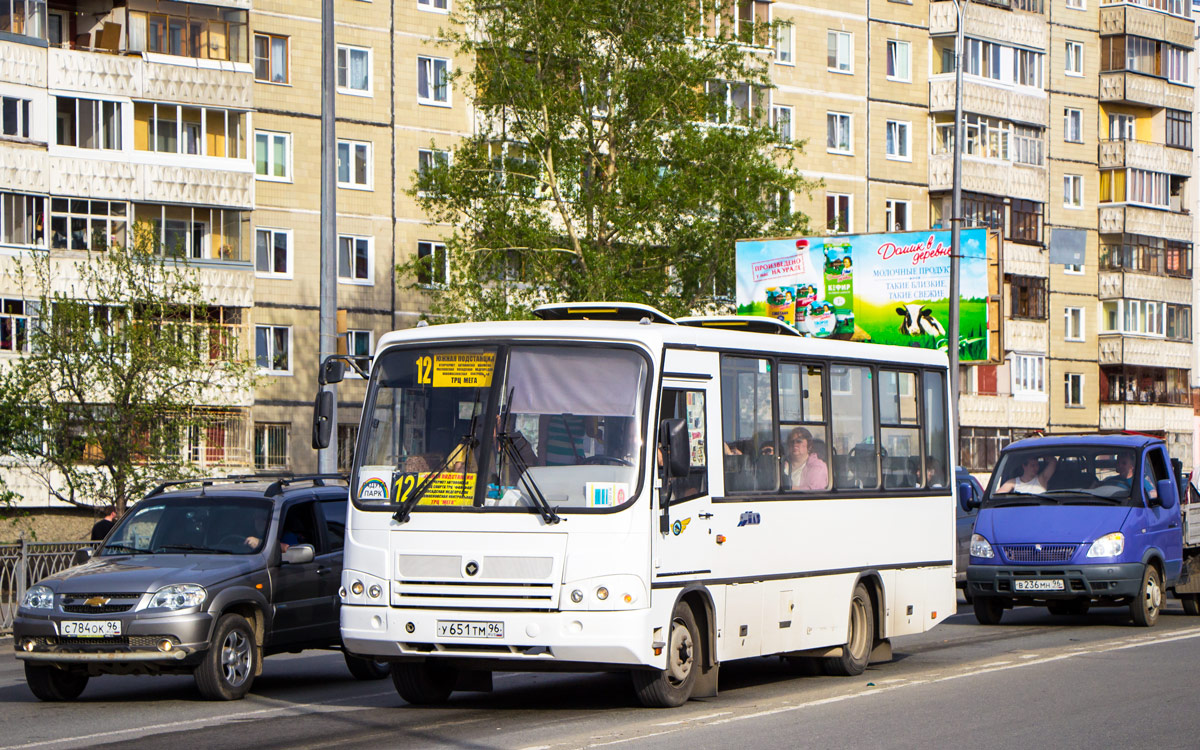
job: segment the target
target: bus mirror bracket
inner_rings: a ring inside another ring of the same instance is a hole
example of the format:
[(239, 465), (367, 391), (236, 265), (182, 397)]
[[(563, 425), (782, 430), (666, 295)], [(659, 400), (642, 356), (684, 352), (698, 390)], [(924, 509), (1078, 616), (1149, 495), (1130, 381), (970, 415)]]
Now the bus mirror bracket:
[(329, 447), (332, 429), (332, 421), (334, 402), (334, 392), (329, 390), (320, 390), (315, 397), (312, 424), (312, 448), (319, 450)]

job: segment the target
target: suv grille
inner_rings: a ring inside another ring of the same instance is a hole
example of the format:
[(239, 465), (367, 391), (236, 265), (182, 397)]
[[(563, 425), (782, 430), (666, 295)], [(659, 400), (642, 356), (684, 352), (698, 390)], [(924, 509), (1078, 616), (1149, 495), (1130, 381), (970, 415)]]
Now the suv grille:
[(113, 604), (97, 606), (83, 605), (68, 605), (64, 604), (61, 608), (64, 612), (86, 614), (98, 614), (123, 612), (127, 611), (133, 607), (136, 603), (130, 603), (126, 604)]
[(1023, 544), (1021, 545), (1004, 545), (1003, 550), (1007, 559), (1012, 562), (1064, 562), (1070, 560), (1078, 547), (1074, 544)]

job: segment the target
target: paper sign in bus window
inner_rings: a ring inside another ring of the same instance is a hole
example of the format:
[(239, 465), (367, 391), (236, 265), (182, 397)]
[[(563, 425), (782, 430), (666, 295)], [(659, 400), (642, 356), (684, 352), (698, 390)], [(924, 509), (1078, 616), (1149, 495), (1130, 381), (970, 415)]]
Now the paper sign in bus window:
[(619, 482), (585, 482), (585, 495), (587, 502), (587, 507), (598, 508), (610, 508), (620, 506), (629, 498), (629, 484)]
[(364, 467), (360, 472), (360, 483), (358, 489), (358, 498), (363, 501), (382, 502), (387, 502), (390, 496), (389, 489), (390, 470), (382, 467)]
[[(473, 504), (477, 474), (469, 473), (443, 471), (429, 486), (419, 500), (418, 505), (429, 506), (464, 506)], [(393, 483), (394, 494), (397, 503), (404, 503), (418, 487), (422, 485), (432, 472), (408, 473), (396, 472)]]
[(491, 385), (495, 361), (495, 352), (456, 352), (436, 354), (432, 357), (432, 384), (433, 388), (455, 387), (472, 387), (485, 388)]

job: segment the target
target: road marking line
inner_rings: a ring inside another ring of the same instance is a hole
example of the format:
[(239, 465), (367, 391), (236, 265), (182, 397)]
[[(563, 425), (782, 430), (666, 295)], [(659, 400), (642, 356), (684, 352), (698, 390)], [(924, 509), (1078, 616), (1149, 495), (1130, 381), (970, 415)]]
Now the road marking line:
[(729, 711), (725, 711), (688, 718), (667, 722), (658, 723), (653, 726), (671, 726), (693, 722), (698, 722), (733, 713)]

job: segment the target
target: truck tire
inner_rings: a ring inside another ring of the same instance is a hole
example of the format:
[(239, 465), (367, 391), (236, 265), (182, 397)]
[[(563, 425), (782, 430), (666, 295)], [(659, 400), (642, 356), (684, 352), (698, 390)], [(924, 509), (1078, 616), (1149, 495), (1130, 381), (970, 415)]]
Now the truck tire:
[(218, 619), (210, 646), (193, 674), (199, 691), (205, 699), (217, 701), (228, 701), (242, 699), (250, 689), (261, 657), (252, 627), (244, 617), (236, 614), (227, 614)]
[(78, 670), (69, 670), (53, 666), (32, 664), (27, 661), (24, 666), (27, 684), (34, 695), (42, 701), (51, 702), (73, 701), (81, 695), (89, 680), (88, 673)]
[(1192, 616), (1200, 615), (1200, 594), (1184, 594), (1179, 596), (1182, 602), (1185, 615)]
[(453, 691), (458, 678), (457, 669), (433, 661), (428, 660), (423, 662), (413, 663), (395, 663), (391, 665), (391, 675), (394, 686), (402, 699), (412, 705), (433, 705), (445, 703)]
[(865, 585), (861, 582), (856, 585), (850, 602), (847, 641), (840, 656), (822, 658), (821, 664), (823, 672), (832, 676), (855, 676), (861, 674), (866, 669), (874, 643), (874, 617), (870, 596)]
[(686, 602), (680, 601), (674, 607), (666, 648), (667, 670), (638, 670), (630, 673), (636, 695), (641, 704), (650, 708), (672, 708), (683, 704), (690, 698), (701, 666), (701, 640), (693, 611)]
[(1155, 625), (1159, 617), (1164, 592), (1157, 568), (1152, 564), (1146, 564), (1139, 592), (1130, 603), (1130, 613), (1135, 625), (1142, 627), (1151, 627)]
[(1003, 599), (995, 597), (990, 597), (974, 596), (973, 606), (975, 617), (980, 624), (987, 625), (996, 625), (1000, 624), (1005, 608)]

